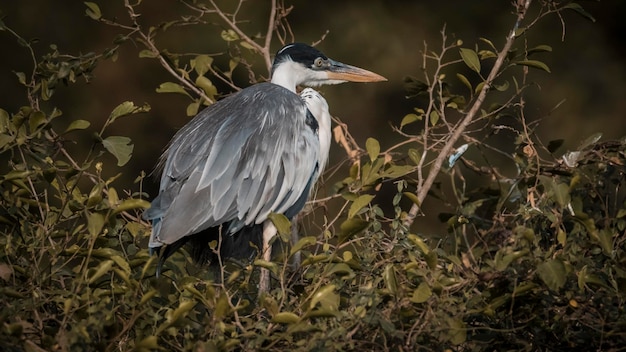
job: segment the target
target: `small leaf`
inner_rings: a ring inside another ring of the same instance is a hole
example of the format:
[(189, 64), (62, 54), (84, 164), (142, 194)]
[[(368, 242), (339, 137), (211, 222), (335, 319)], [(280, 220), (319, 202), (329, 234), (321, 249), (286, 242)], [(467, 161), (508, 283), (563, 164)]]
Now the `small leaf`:
[(418, 198), (414, 193), (410, 192), (403, 192), (404, 196), (405, 196), (411, 200), (415, 205), (420, 206), (422, 206), (421, 205)]
[(466, 341), (467, 337), (467, 330), (464, 323), (461, 319), (447, 318), (446, 320), (449, 327), (448, 334), (448, 340), (454, 345), (458, 345), (462, 344)]
[(143, 49), (145, 50), (141, 50), (138, 55), (140, 59), (141, 58), (154, 58), (158, 57), (158, 53), (155, 53), (154, 51), (147, 49)]
[(571, 201), (570, 190), (569, 185), (565, 183), (559, 183), (553, 182), (552, 184), (556, 202), (562, 207), (566, 207)]
[(79, 119), (80, 120), (75, 120), (71, 122), (64, 132), (65, 133), (76, 130), (83, 130), (89, 127), (90, 126), (90, 122), (85, 120)]
[(378, 156), (380, 152), (380, 145), (378, 141), (376, 139), (372, 138), (368, 138), (366, 141), (366, 149), (370, 158), (371, 161), (374, 161)]
[(317, 243), (317, 238), (314, 236), (308, 236), (301, 238), (297, 243), (293, 245), (290, 251), (290, 256), (294, 254), (304, 248), (313, 245)]
[(393, 264), (387, 264), (383, 273), (383, 277), (385, 284), (385, 285), (391, 294), (395, 296), (398, 294), (398, 287), (396, 275)]
[(197, 101), (190, 103), (187, 107), (186, 111), (186, 115), (191, 117), (197, 115), (200, 106), (200, 102), (198, 101)]
[(279, 312), (272, 317), (271, 321), (272, 323), (285, 324), (294, 324), (299, 322), (301, 318), (297, 315), (291, 312)]
[(291, 232), (291, 224), (289, 220), (285, 215), (276, 213), (271, 213), (267, 216), (272, 222), (281, 236), (285, 235), (289, 235)]
[(401, 122), (400, 128), (402, 129), (405, 126), (412, 123), (422, 119), (422, 117), (418, 115), (413, 113), (408, 113), (410, 114), (405, 115)]
[(422, 155), (418, 150), (414, 149), (409, 149), (408, 154), (408, 155), (413, 162), (416, 166), (419, 165), (420, 161), (421, 161)]
[(210, 66), (211, 66), (214, 60), (213, 58), (207, 55), (199, 55), (189, 61), (191, 66), (196, 72), (198, 76), (204, 76), (205, 73), (209, 71)]
[(188, 300), (190, 301), (182, 301), (179, 303), (179, 307), (174, 310), (167, 318), (167, 321), (171, 324), (186, 316), (191, 309), (196, 305), (195, 301)]
[(160, 348), (158, 341), (157, 336), (152, 335), (142, 339), (141, 341), (135, 343), (134, 350), (140, 351), (143, 350), (159, 350)]
[(45, 124), (47, 122), (46, 117), (44, 113), (40, 111), (34, 111), (29, 118), (29, 124), (30, 132), (33, 133), (41, 126)]
[(456, 76), (470, 91), (471, 93), (472, 89), (472, 86), (468, 79), (463, 75), (459, 73), (457, 73)]
[(213, 97), (218, 94), (217, 89), (209, 79), (204, 76), (200, 76), (196, 78), (195, 84), (203, 90), (207, 96), (212, 97)]
[(189, 95), (181, 85), (176, 83), (170, 82), (163, 82), (156, 90), (157, 93), (176, 93), (183, 94), (189, 96)]
[(460, 54), (462, 59), (467, 66), (474, 71), (478, 73), (480, 73), (481, 67), (480, 61), (478, 56), (476, 52), (474, 50), (465, 48), (460, 48)]
[(134, 147), (131, 143), (131, 139), (127, 137), (119, 136), (110, 136), (102, 141), (103, 146), (114, 156), (116, 157), (118, 166), (123, 166), (130, 160)]
[(566, 271), (565, 266), (561, 260), (556, 259), (552, 259), (538, 265), (537, 270), (538, 275), (548, 288), (554, 291), (558, 291), (565, 284), (566, 280)]
[(112, 269), (114, 262), (113, 260), (107, 260), (99, 264), (94, 274), (89, 278), (88, 283), (90, 284), (94, 282)]
[(93, 237), (95, 237), (99, 235), (104, 225), (104, 220), (105, 220), (103, 215), (99, 213), (89, 213), (87, 219), (87, 227), (89, 234)]
[(339, 295), (334, 292), (336, 286), (332, 284), (320, 288), (313, 296), (311, 300), (310, 307), (314, 308), (319, 302), (322, 309), (328, 309), (332, 311), (336, 311), (339, 305)]
[(147, 201), (142, 199), (128, 199), (126, 200), (125, 200), (118, 206), (113, 210), (113, 214), (115, 214), (126, 211), (134, 209), (146, 209), (150, 207), (150, 202)]
[(88, 7), (85, 11), (86, 15), (90, 17), (95, 20), (99, 20), (102, 16), (101, 11), (99, 7), (96, 3), (90, 2), (84, 2), (84, 4)]
[(359, 233), (364, 230), (369, 226), (369, 222), (358, 218), (350, 218), (343, 222), (340, 226), (340, 230), (339, 237), (340, 241), (344, 241), (354, 235)]
[(142, 112), (146, 112), (150, 110), (150, 108), (147, 104), (141, 107), (136, 106), (133, 102), (125, 101), (113, 109), (109, 116), (109, 123), (113, 122), (117, 119), (121, 117)]
[(563, 5), (563, 9), (571, 9), (575, 11), (585, 18), (586, 18), (591, 21), (594, 22), (596, 21), (594, 17), (589, 13), (580, 5), (577, 3), (570, 3), (564, 6)]
[(426, 282), (421, 282), (418, 287), (414, 290), (412, 297), (410, 299), (411, 302), (416, 303), (423, 303), (427, 301), (432, 295), (432, 292), (429, 286)]
[(552, 47), (551, 47), (547, 45), (539, 45), (537, 46), (527, 50), (527, 55), (529, 55), (540, 52), (552, 52)]
[(545, 71), (549, 73), (551, 73), (551, 71), (549, 67), (544, 63), (540, 61), (536, 60), (521, 60), (523, 61), (519, 61), (515, 62), (515, 64), (540, 69)]
[(352, 218), (363, 208), (368, 205), (375, 196), (373, 195), (365, 194), (367, 195), (363, 195), (359, 196), (356, 200), (354, 200), (349, 210), (348, 214), (348, 218)]
[(229, 30), (223, 30), (221, 33), (221, 35), (222, 39), (228, 42), (234, 41), (239, 39), (239, 37), (235, 31), (231, 29), (227, 29)]
[(435, 126), (438, 121), (440, 117), (437, 111), (436, 110), (432, 110), (430, 114), (430, 122), (432, 126)]

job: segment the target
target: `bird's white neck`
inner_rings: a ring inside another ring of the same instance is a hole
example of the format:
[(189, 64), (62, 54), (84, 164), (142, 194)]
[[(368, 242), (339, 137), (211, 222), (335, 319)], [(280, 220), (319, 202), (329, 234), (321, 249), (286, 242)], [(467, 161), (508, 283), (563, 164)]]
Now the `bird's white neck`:
[(272, 83), (282, 86), (287, 89), (295, 93), (297, 85), (301, 84), (305, 78), (301, 71), (303, 71), (301, 65), (290, 60), (283, 62), (277, 66), (272, 75), (271, 82)]
[(315, 87), (324, 85), (341, 83), (345, 81), (337, 80), (329, 80), (326, 72), (322, 71), (316, 71), (307, 68), (301, 64), (288, 59), (277, 65), (272, 74), (271, 82), (282, 86), (295, 93), (297, 86), (302, 85), (310, 87)]

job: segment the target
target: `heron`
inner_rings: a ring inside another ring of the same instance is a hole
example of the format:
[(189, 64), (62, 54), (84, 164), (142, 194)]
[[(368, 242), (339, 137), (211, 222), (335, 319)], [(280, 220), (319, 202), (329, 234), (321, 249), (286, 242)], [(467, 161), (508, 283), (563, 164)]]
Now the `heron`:
[[(326, 100), (316, 91), (308, 87), (347, 82), (372, 82), (387, 81), (384, 77), (370, 71), (333, 60), (311, 46), (301, 43), (293, 43), (285, 46), (276, 53), (271, 70), (271, 81), (253, 85), (210, 105), (199, 113), (175, 134), (162, 156), (157, 167), (161, 169), (159, 193), (144, 214), (144, 218), (153, 222), (149, 243), (150, 252), (159, 254), (156, 275), (160, 275), (165, 260), (186, 243), (195, 262), (214, 264), (228, 257), (244, 257), (250, 253), (250, 248), (260, 248), (263, 260), (271, 261), (270, 241), (278, 232), (270, 218), (271, 213), (283, 214), (290, 220), (302, 210), (328, 159), (331, 135), (331, 117)], [(269, 291), (269, 272), (262, 268), (259, 280), (259, 291)], [(298, 95), (297, 87), (306, 86)]]

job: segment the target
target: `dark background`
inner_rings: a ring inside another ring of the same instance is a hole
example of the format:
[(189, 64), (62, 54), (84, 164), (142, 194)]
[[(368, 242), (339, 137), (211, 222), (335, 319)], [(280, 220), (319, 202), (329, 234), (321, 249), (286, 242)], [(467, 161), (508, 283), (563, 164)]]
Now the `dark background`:
[[(309, 43), (318, 40), (328, 30), (328, 34), (318, 48), (334, 59), (372, 70), (388, 78), (389, 82), (373, 84), (347, 84), (321, 88), (334, 115), (345, 121), (361, 146), (369, 136), (379, 139), (383, 150), (402, 139), (392, 131), (391, 125), (398, 126), (403, 116), (412, 111), (418, 102), (405, 98), (404, 76), (420, 77), (424, 44), (436, 52), (441, 46), (441, 31), (444, 25), (449, 38), (462, 38), (465, 47), (473, 48), (479, 37), (488, 38), (500, 47), (515, 19), (510, 1), (495, 0), (475, 1), (295, 1), (289, 18), (296, 40)], [(586, 136), (602, 131), (604, 140), (625, 136), (626, 82), (625, 48), (623, 42), (625, 1), (580, 2), (596, 20), (595, 24), (572, 11), (563, 14), (564, 25), (556, 14), (545, 20), (528, 36), (529, 46), (544, 44), (552, 46), (553, 52), (539, 56), (551, 69), (551, 74), (532, 69), (530, 79), (538, 84), (528, 92), (526, 118), (531, 121), (542, 119), (536, 134), (545, 144), (552, 139), (564, 139), (565, 143), (557, 155), (575, 148)], [(105, 172), (111, 175), (121, 172), (131, 181), (142, 170), (150, 172), (162, 150), (175, 131), (190, 119), (184, 114), (189, 99), (181, 95), (155, 93), (159, 83), (173, 80), (155, 60), (138, 58), (139, 44), (126, 43), (121, 47), (117, 61), (103, 61), (96, 70), (94, 80), (60, 88), (42, 108), (59, 107), (65, 114), (56, 123), (62, 126), (77, 118), (92, 121), (91, 129), (98, 130), (113, 108), (125, 100), (151, 104), (150, 113), (118, 121), (108, 132), (131, 137), (135, 146), (133, 159), (121, 169), (109, 163)], [(27, 40), (37, 38), (36, 53), (38, 57), (49, 51), (49, 44), (56, 44), (61, 52), (70, 53), (100, 52), (110, 46), (119, 31), (86, 17), (83, 1), (5, 0), (0, 5), (4, 23)], [(28, 103), (24, 89), (18, 83), (14, 71), (30, 72), (32, 63), (26, 50), (8, 33), (0, 31), (0, 107), (12, 113)], [(173, 52), (214, 52), (227, 49), (219, 34), (223, 28), (216, 19), (215, 24), (174, 29), (159, 37), (157, 45)], [(143, 26), (153, 25), (184, 15), (186, 10), (181, 3), (171, 0), (143, 1), (139, 9)], [(242, 26), (250, 33), (264, 32), (270, 2), (249, 1), (244, 3), (240, 17), (251, 20)], [(121, 1), (97, 1), (105, 17), (128, 21)], [(340, 147), (332, 144), (330, 166), (346, 156)], [(235, 70), (236, 80), (242, 86), (249, 84), (245, 70)], [(260, 74), (268, 76), (262, 60), (258, 59), (255, 64)], [(156, 183), (149, 182), (145, 187), (152, 197), (156, 194)], [(221, 1), (227, 9), (234, 2)], [(123, 188), (132, 188), (130, 181), (125, 181)], [(227, 68), (227, 63), (217, 60), (217, 64)], [(552, 110), (563, 98), (566, 102)], [(79, 142), (75, 148), (87, 148)]]

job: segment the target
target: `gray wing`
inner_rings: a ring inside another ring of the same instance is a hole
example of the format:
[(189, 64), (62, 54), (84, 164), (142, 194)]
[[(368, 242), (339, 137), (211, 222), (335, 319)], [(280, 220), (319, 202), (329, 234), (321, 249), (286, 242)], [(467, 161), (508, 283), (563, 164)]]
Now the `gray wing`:
[(180, 130), (173, 139), (163, 157), (164, 164), (160, 187), (160, 193), (146, 213), (146, 218), (154, 220), (150, 246), (154, 247), (175, 242), (183, 237), (220, 224), (230, 223), (229, 231), (233, 233), (247, 225), (262, 223), (271, 212), (281, 213), (298, 212), (303, 206), (312, 183), (317, 179), (320, 148), (316, 130), (310, 126), (311, 115), (305, 104), (298, 95), (280, 86), (269, 83), (261, 83), (248, 88), (207, 108)]

